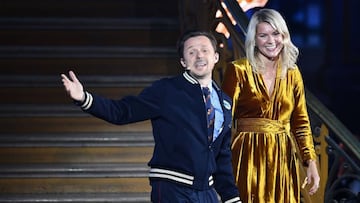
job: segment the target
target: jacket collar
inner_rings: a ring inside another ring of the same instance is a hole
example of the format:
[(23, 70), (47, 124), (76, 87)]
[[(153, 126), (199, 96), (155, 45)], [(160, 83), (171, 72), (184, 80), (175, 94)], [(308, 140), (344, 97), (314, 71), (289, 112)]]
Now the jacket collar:
[(192, 84), (199, 84), (198, 80), (196, 79), (187, 72), (189, 71), (185, 71), (183, 74), (184, 78), (189, 82)]
[[(185, 71), (183, 74), (183, 76), (186, 80), (192, 84), (199, 84), (198, 80), (189, 74), (188, 71)], [(215, 88), (216, 91), (219, 91), (220, 89), (217, 84), (213, 81), (212, 82), (212, 87)]]

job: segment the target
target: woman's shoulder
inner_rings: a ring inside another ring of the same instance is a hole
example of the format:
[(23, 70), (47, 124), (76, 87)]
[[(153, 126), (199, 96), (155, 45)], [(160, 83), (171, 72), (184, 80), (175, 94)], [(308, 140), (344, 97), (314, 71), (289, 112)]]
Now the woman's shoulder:
[(291, 79), (297, 81), (302, 80), (302, 74), (300, 69), (296, 64), (292, 67), (294, 68), (290, 68), (286, 71), (288, 72), (287, 76), (288, 75), (287, 77), (289, 78), (293, 78)]
[(232, 63), (238, 65), (250, 65), (249, 61), (246, 57), (242, 57), (242, 58), (237, 59), (231, 62)]
[(287, 70), (290, 75), (301, 75), (301, 73), (299, 67), (295, 64), (292, 68), (288, 68), (288, 70)]
[(246, 71), (251, 70), (251, 66), (247, 58), (243, 57), (244, 58), (240, 58), (231, 62), (232, 65), (239, 71)]

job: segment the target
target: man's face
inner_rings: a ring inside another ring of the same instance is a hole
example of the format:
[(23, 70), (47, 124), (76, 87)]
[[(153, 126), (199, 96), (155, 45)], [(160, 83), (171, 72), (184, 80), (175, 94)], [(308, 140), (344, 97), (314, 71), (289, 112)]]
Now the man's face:
[(184, 46), (184, 52), (182, 60), (181, 58), (181, 63), (184, 68), (190, 71), (191, 75), (198, 79), (211, 78), (213, 69), (218, 60), (219, 56), (217, 52), (215, 52), (210, 40), (204, 36), (199, 36), (193, 37), (185, 41)]

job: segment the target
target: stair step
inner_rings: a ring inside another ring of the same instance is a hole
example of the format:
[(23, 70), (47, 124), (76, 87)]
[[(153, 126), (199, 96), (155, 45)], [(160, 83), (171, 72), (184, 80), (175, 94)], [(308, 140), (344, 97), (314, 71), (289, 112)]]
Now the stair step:
[(49, 45), (56, 46), (61, 45), (86, 46), (90, 45), (103, 46), (113, 46), (117, 45), (126, 46), (140, 46), (145, 44), (152, 46), (175, 46), (178, 34), (178, 23), (176, 19), (148, 18), (126, 18), (122, 19), (84, 18), (74, 18), (70, 19), (66, 18), (5, 18), (0, 20), (0, 27), (2, 31), (0, 34), (1, 39), (6, 39), (2, 45), (21, 46), (45, 46)]
[[(157, 31), (111, 31), (106, 31), (98, 30), (90, 31), (86, 30), (76, 31), (70, 30), (72, 31), (44, 30), (38, 31), (28, 30), (21, 30), (21, 32), (18, 30), (5, 30), (0, 33), (1, 39), (6, 39), (5, 43), (2, 43), (2, 46), (19, 46), (17, 47), (26, 46), (62, 46), (66, 45), (77, 46), (141, 46), (145, 44), (156, 46), (171, 46), (175, 47), (176, 39), (176, 35), (173, 34), (174, 31), (167, 31), (163, 30)], [(164, 37), (160, 36), (164, 35)]]
[(150, 31), (156, 31), (179, 30), (179, 24), (177, 16), (169, 17), (152, 17), (154, 16), (146, 17), (129, 17), (129, 16), (118, 18), (84, 17), (76, 17), (68, 18), (57, 16), (59, 17), (26, 17), (28, 18), (18, 17), (5, 16), (0, 19), (0, 28), (3, 30), (34, 30), (32, 31), (41, 30), (55, 30), (59, 31), (64, 30), (86, 30), (91, 31), (98, 30), (98, 31), (102, 30), (107, 31), (111, 30), (114, 31), (118, 30), (125, 31), (138, 31), (140, 30), (147, 34)]
[(57, 193), (61, 194), (68, 193), (85, 193), (83, 194), (92, 193), (114, 193), (118, 192), (133, 193), (139, 193), (150, 192), (149, 182), (148, 178), (1, 178), (0, 181), (1, 188), (0, 193), (3, 194), (40, 194)]
[(20, 60), (17, 58), (0, 58), (0, 68), (2, 75), (8, 77), (14, 75), (32, 75), (36, 76), (47, 75), (58, 76), (62, 73), (66, 73), (71, 69), (82, 76), (86, 74), (89, 75), (128, 75), (132, 76), (137, 75), (173, 75), (180, 72), (182, 69), (179, 62), (178, 57), (174, 55), (175, 56), (159, 57), (147, 57), (140, 59), (142, 60), (131, 58), (56, 58), (23, 58)]
[(53, 162), (49, 164), (12, 164), (0, 165), (0, 178), (57, 178), (61, 177), (66, 178), (129, 178), (137, 178), (141, 177), (143, 178), (147, 178), (149, 169), (145, 163), (71, 163), (67, 164), (63, 163), (54, 164)]
[(3, 195), (5, 194), (0, 194), (0, 202), (5, 203), (36, 203), (40, 202), (49, 203), (47, 202), (56, 203), (62, 203), (66, 202), (77, 203), (97, 203), (101, 202), (106, 203), (150, 203), (150, 196), (149, 192), (135, 193), (117, 192), (119, 193), (85, 193), (87, 194), (82, 193), (76, 194), (78, 193), (60, 194), (57, 193), (53, 194), (9, 194)]
[[(44, 87), (40, 86), (26, 87), (6, 87), (0, 88), (0, 95), (2, 95), (2, 99), (0, 100), (0, 104), (15, 104), (28, 105), (63, 104), (73, 104), (72, 99), (68, 96), (63, 87), (61, 83), (61, 79), (59, 75), (58, 80), (54, 81), (53, 85), (57, 85), (57, 87)], [(117, 99), (121, 98), (128, 95), (138, 95), (143, 88), (139, 87), (127, 87), (123, 88), (117, 87), (88, 87), (87, 84), (84, 84), (87, 91), (110, 98)]]
[(151, 132), (152, 128), (149, 120), (130, 124), (122, 125), (115, 125), (94, 117), (89, 116), (80, 118), (76, 117), (42, 117), (30, 118), (26, 117), (14, 118), (10, 117), (8, 118), (0, 117), (0, 133), (64, 133), (97, 132)]
[(46, 18), (51, 17), (58, 17), (58, 16), (71, 18), (84, 17), (104, 18), (123, 17), (133, 16), (140, 17), (159, 17), (178, 16), (177, 3), (172, 1), (168, 1), (162, 0), (158, 1), (138, 0), (104, 0), (100, 1), (96, 0), (64, 0), (60, 1), (54, 0), (34, 0), (30, 1), (22, 0), (14, 0), (2, 2), (0, 9), (0, 17), (24, 17), (22, 16), (31, 17), (42, 17)]
[[(114, 87), (123, 88), (138, 87), (143, 88), (148, 86), (155, 81), (160, 79), (166, 76), (150, 75), (121, 75), (117, 76), (111, 75), (79, 75), (77, 79), (81, 79), (82, 83), (88, 87)], [(61, 84), (61, 80), (60, 73), (57, 75), (11, 75), (13, 76), (5, 75), (0, 75), (0, 87), (57, 87)]]
[(176, 50), (175, 46), (154, 47), (144, 46), (103, 46), (89, 45), (83, 46), (69, 45), (65, 45), (53, 46), (49, 45), (41, 46), (37, 45), (31, 46), (21, 45), (19, 46), (0, 46), (0, 58), (134, 58), (165, 57), (172, 57), (176, 56)]
[(32, 133), (20, 134), (8, 133), (0, 134), (0, 147), (106, 147), (154, 147), (154, 142), (153, 137), (151, 132), (104, 132), (98, 133), (90, 132), (88, 133)]
[(150, 159), (152, 155), (153, 147), (35, 147), (2, 147), (0, 150), (0, 162), (3, 164), (46, 164), (50, 163), (54, 164), (65, 163), (69, 164), (86, 163), (147, 163)]
[[(61, 82), (60, 72), (58, 75), (44, 76), (46, 75), (11, 75), (13, 76), (5, 75), (0, 76), (0, 93), (3, 97), (0, 103), (9, 105), (0, 106), (0, 113), (3, 113), (22, 110), (28, 112), (34, 109), (36, 110), (35, 115), (38, 111), (51, 110), (51, 108), (57, 108), (56, 104), (68, 104), (72, 103), (70, 98), (66, 93)], [(112, 76), (100, 75), (96, 76), (88, 75), (79, 75), (77, 79), (81, 80), (86, 90), (109, 98), (118, 99), (130, 95), (137, 95), (146, 87), (150, 86), (155, 81), (168, 76), (148, 75), (128, 75)], [(71, 107), (59, 106), (59, 109), (65, 110)], [(45, 101), (43, 95), (47, 96)]]

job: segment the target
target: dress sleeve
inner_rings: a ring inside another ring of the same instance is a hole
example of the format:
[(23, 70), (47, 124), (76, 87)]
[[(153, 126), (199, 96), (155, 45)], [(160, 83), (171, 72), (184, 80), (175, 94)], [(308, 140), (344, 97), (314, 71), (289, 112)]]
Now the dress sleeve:
[(297, 67), (293, 72), (294, 76), (293, 80), (294, 84), (294, 110), (292, 114), (291, 121), (291, 128), (294, 135), (299, 148), (302, 159), (306, 166), (307, 161), (311, 159), (316, 160), (316, 156), (310, 124), (310, 120), (308, 114), (305, 95), (305, 90), (302, 77), (300, 72)]

